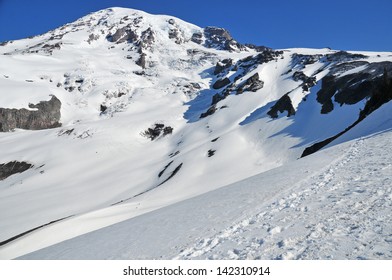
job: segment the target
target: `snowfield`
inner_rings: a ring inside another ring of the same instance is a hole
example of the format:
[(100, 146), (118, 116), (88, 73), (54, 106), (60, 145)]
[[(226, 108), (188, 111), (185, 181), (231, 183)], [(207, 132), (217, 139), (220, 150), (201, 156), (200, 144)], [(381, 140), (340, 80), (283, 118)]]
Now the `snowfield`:
[(322, 151), (316, 154), (209, 193), (75, 238), (22, 257), (20, 259), (390, 259), (392, 255), (392, 176), (392, 153), (386, 147), (390, 145), (392, 138), (392, 131), (387, 131), (378, 134), (348, 142)]
[[(0, 43), (0, 253), (0, 259), (24, 258), (29, 259), (259, 259), (391, 259), (391, 160), (388, 145), (391, 139), (392, 103), (383, 92), (380, 105), (374, 95), (392, 83), (392, 53), (349, 52), (326, 49), (301, 49), (274, 50), (261, 46), (243, 45), (234, 40), (226, 30), (215, 27), (201, 28), (170, 16), (154, 15), (131, 9), (111, 8), (94, 13), (44, 34), (27, 39)], [(317, 153), (301, 158), (305, 150), (339, 134)], [(55, 96), (61, 104), (60, 110), (49, 102)], [(346, 132), (365, 111), (366, 117)], [(29, 165), (27, 169), (14, 170)]]

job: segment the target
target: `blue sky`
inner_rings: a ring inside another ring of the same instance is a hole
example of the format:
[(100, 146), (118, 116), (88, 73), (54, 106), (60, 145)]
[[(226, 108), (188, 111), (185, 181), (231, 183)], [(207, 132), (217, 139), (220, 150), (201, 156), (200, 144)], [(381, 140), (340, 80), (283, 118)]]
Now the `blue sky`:
[(174, 16), (203, 27), (208, 26), (217, 26), (227, 28), (235, 38), (242, 43), (250, 43), (268, 46), (274, 48), (307, 47), (317, 48), (330, 47), (334, 49), (355, 50), (392, 51), (392, 0), (374, 0), (370, 1), (356, 0), (331, 0), (327, 1), (309, 0), (209, 0), (190, 1), (184, 0), (70, 0), (63, 1), (47, 0), (0, 0), (0, 41), (13, 40), (43, 33), (66, 23), (71, 22), (91, 12), (114, 6), (138, 9), (155, 14), (165, 14)]

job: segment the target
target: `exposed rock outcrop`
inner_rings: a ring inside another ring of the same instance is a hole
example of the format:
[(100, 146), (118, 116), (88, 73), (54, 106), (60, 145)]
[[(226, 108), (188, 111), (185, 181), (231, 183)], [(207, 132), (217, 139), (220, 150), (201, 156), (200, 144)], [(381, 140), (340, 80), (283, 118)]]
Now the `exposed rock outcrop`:
[(246, 91), (256, 92), (256, 91), (260, 89), (264, 86), (264, 82), (259, 79), (259, 75), (260, 74), (256, 73), (254, 75), (249, 78), (237, 88), (237, 93), (235, 94), (241, 94)]
[(355, 122), (342, 131), (333, 136), (326, 139), (322, 141), (315, 143), (304, 150), (301, 157), (304, 157), (311, 154), (316, 152), (324, 147), (350, 130), (363, 120), (369, 115), (373, 112), (379, 108), (384, 104), (390, 102), (392, 99), (392, 79), (389, 78), (390, 74), (388, 72), (387, 68), (384, 68), (384, 73), (381, 78), (377, 78), (377, 85), (375, 89), (371, 92), (370, 96), (365, 105), (364, 109), (360, 111), (358, 118)]
[(140, 66), (141, 68), (145, 69), (146, 67), (146, 55), (145, 53), (141, 53), (140, 57), (139, 58), (136, 62), (136, 64)]
[(153, 128), (149, 128), (140, 134), (143, 136), (148, 138), (152, 141), (162, 136), (162, 137), (172, 133), (173, 132), (173, 128), (169, 126), (165, 126), (165, 125), (160, 123), (156, 123)]
[(301, 69), (305, 68), (306, 65), (314, 64), (315, 63), (321, 59), (324, 56), (319, 54), (311, 55), (306, 55), (295, 53), (292, 56), (292, 68)]
[(214, 75), (217, 75), (221, 73), (226, 69), (230, 68), (233, 64), (233, 60), (231, 59), (224, 59), (224, 60), (217, 62), (217, 63), (214, 70)]
[(61, 108), (61, 102), (56, 96), (52, 95), (51, 99), (48, 101), (42, 101), (37, 104), (29, 104), (29, 108), (38, 110), (16, 109), (0, 108), (0, 132), (7, 132), (17, 128), (31, 130), (36, 130), (53, 128), (61, 126), (60, 120), (61, 114), (60, 110)]
[(364, 99), (370, 97), (372, 93), (378, 88), (382, 80), (379, 76), (383, 75), (384, 69), (390, 76), (392, 73), (392, 62), (387, 62), (371, 63), (364, 69), (356, 73), (340, 76), (334, 74), (339, 73), (345, 69), (354, 69), (360, 66), (366, 66), (367, 63), (352, 62), (350, 63), (345, 63), (337, 65), (332, 69), (331, 74), (329, 74), (322, 79), (322, 87), (317, 94), (317, 100), (322, 106), (321, 113), (326, 114), (332, 111), (334, 107), (332, 99), (341, 105), (348, 104), (355, 104)]
[(230, 34), (227, 30), (223, 28), (213, 27), (206, 27), (203, 31), (203, 33), (199, 32), (193, 34), (191, 40), (192, 41), (198, 44), (202, 44), (204, 41), (204, 46), (208, 48), (212, 48), (220, 50), (225, 50), (233, 52), (237, 51), (246, 50), (247, 48), (245, 45), (241, 44), (234, 40)]
[(154, 32), (150, 27), (142, 32), (141, 37), (139, 42), (139, 46), (143, 49), (147, 49), (151, 48), (153, 43), (155, 42), (155, 37)]
[(327, 61), (345, 62), (350, 61), (367, 58), (367, 56), (360, 54), (355, 54), (344, 51), (340, 51), (335, 53), (326, 55)]
[(251, 49), (253, 49), (257, 51), (258, 52), (271, 51), (272, 49), (265, 46), (259, 46), (252, 44), (245, 44), (245, 46)]
[(215, 113), (217, 109), (215, 105), (214, 105), (210, 107), (206, 112), (201, 114), (200, 117), (200, 118), (204, 118), (211, 115)]
[(159, 186), (165, 183), (171, 179), (179, 172), (183, 165), (183, 163), (182, 163), (178, 165), (168, 177), (169, 178), (166, 178), (163, 182), (158, 185)]
[(0, 164), (0, 181), (5, 179), (17, 173), (21, 173), (33, 167), (33, 165), (29, 163), (25, 162), (13, 161), (12, 162), (4, 163), (5, 164)]
[(202, 44), (203, 40), (203, 34), (199, 32), (195, 33), (194, 33), (191, 38), (191, 41), (197, 44)]
[(119, 29), (117, 29), (115, 33), (111, 34), (110, 34), (106, 37), (108, 41), (119, 44), (119, 43), (128, 42), (128, 43), (135, 42), (138, 40), (138, 37), (135, 31), (133, 30), (130, 24)]
[(230, 84), (230, 80), (227, 78), (223, 78), (225, 79), (220, 79), (215, 82), (212, 87), (214, 88), (212, 89), (219, 89)]
[(271, 107), (271, 109), (266, 113), (272, 118), (278, 118), (278, 112), (283, 113), (285, 110), (287, 113), (287, 117), (289, 117), (293, 115), (295, 115), (295, 110), (292, 104), (292, 102), (288, 94), (284, 94), (275, 104), (275, 105)]
[(301, 85), (304, 92), (307, 91), (316, 84), (316, 78), (314, 77), (309, 77), (306, 75), (301, 71), (296, 71), (293, 75), (293, 79), (296, 81), (301, 81), (303, 82)]

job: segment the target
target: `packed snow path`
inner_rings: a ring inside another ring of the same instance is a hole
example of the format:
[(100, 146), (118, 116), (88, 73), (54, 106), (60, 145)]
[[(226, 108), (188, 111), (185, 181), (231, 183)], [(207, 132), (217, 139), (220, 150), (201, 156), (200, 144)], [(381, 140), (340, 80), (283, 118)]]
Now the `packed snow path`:
[(392, 170), (392, 154), (389, 148), (391, 142), (389, 137), (374, 136), (376, 139), (365, 146), (363, 138), (355, 141), (342, 157), (319, 174), (294, 186), (289, 191), (275, 199), (273, 203), (267, 203), (261, 212), (243, 219), (213, 236), (204, 238), (178, 255), (177, 259), (318, 259), (392, 259), (392, 184), (391, 180)]

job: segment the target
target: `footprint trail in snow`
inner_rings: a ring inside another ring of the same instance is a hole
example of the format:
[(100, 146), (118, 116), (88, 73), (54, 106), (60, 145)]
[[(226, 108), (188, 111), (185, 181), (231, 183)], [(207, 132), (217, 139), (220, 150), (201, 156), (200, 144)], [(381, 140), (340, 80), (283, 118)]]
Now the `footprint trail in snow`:
[(362, 259), (392, 259), (392, 214), (390, 210), (392, 205), (392, 153), (384, 148), (389, 146), (389, 139), (376, 136), (379, 141), (372, 141), (370, 146), (365, 144), (363, 139), (356, 140), (342, 157), (318, 174), (296, 184), (288, 191), (261, 207), (262, 211), (252, 213), (215, 235), (201, 239), (195, 244), (183, 250), (175, 259)]

